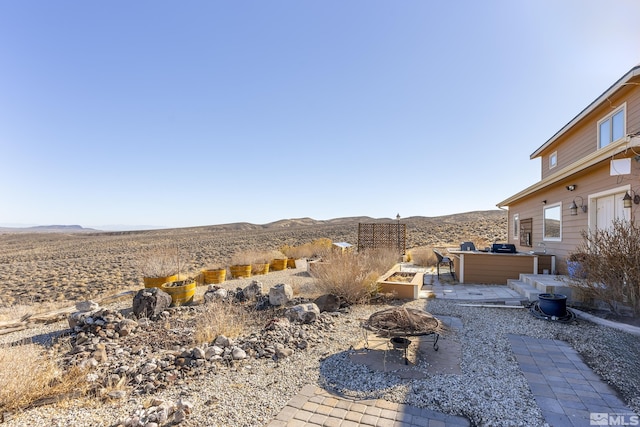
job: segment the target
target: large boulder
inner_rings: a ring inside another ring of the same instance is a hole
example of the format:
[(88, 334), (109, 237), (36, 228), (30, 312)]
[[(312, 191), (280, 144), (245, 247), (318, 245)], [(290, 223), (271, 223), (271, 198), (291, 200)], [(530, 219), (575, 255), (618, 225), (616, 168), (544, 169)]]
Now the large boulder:
[(146, 288), (141, 290), (134, 296), (133, 303), (133, 312), (137, 318), (144, 318), (155, 319), (159, 317), (162, 312), (168, 309), (172, 301), (171, 295), (170, 295), (159, 288), (153, 287), (155, 288)]
[(269, 289), (269, 303), (274, 306), (281, 306), (286, 304), (292, 300), (293, 296), (293, 291), (291, 286), (287, 284), (278, 284)]
[(327, 294), (319, 297), (314, 300), (314, 302), (318, 307), (321, 312), (334, 312), (339, 310), (341, 305), (341, 300), (339, 296), (331, 294)]
[(293, 322), (295, 321), (303, 323), (314, 323), (318, 319), (320, 315), (320, 311), (318, 307), (315, 303), (307, 303), (294, 306), (290, 308), (285, 311), (285, 315), (289, 320)]

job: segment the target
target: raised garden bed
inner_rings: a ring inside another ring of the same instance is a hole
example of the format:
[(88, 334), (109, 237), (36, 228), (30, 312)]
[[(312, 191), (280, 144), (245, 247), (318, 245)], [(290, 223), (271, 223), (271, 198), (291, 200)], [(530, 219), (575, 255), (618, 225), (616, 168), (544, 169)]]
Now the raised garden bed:
[(378, 283), (379, 291), (383, 293), (393, 293), (397, 299), (418, 299), (420, 289), (423, 283), (423, 273), (407, 272), (400, 271), (401, 267), (401, 264), (397, 264), (379, 278), (377, 282)]

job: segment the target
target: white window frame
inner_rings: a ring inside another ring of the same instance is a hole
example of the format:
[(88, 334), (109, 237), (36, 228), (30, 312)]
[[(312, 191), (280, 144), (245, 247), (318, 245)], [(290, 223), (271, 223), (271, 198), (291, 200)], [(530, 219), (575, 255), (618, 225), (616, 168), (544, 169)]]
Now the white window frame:
[(557, 165), (558, 156), (557, 155), (557, 151), (554, 152), (549, 155), (549, 169), (552, 169), (556, 167)]
[(519, 213), (515, 213), (512, 218), (513, 224), (512, 223), (513, 229), (513, 240), (518, 241), (519, 241), (519, 232), (520, 224), (519, 217)]
[[(596, 142), (598, 150), (604, 148), (624, 138), (626, 134), (627, 122), (626, 111), (626, 102), (619, 107), (603, 118), (597, 122), (597, 140)], [(613, 117), (621, 112), (622, 110), (622, 137), (613, 140)], [(601, 127), (605, 122), (609, 122), (609, 140), (606, 144), (602, 145), (601, 142)]]
[[(562, 202), (558, 202), (553, 204), (545, 205), (542, 212), (542, 241), (552, 241), (557, 242), (562, 241), (562, 234), (563, 222), (562, 217), (563, 213), (562, 206)], [(559, 207), (560, 216), (559, 233), (559, 237), (547, 237), (546, 232), (546, 223), (545, 218), (546, 210)]]

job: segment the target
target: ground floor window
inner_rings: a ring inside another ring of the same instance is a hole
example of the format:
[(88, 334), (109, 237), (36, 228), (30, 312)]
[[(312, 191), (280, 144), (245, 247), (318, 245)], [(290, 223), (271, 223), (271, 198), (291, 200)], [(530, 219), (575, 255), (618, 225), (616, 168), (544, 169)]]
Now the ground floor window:
[(553, 205), (545, 206), (543, 210), (543, 240), (554, 241), (561, 241), (561, 232), (562, 226), (561, 222), (562, 215), (561, 204), (559, 203)]

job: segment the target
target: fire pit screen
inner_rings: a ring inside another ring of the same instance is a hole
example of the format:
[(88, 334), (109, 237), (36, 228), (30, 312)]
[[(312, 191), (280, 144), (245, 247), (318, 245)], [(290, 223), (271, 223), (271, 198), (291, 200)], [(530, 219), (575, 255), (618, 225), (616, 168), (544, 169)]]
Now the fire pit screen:
[(411, 308), (401, 307), (395, 307), (373, 313), (363, 325), (364, 328), (373, 332), (382, 337), (391, 337), (390, 342), (394, 349), (402, 349), (405, 353), (405, 365), (407, 362), (407, 350), (412, 341), (405, 337), (418, 336), (433, 335), (434, 339), (433, 347), (437, 352), (439, 335), (442, 330), (441, 322), (431, 314), (425, 311)]

